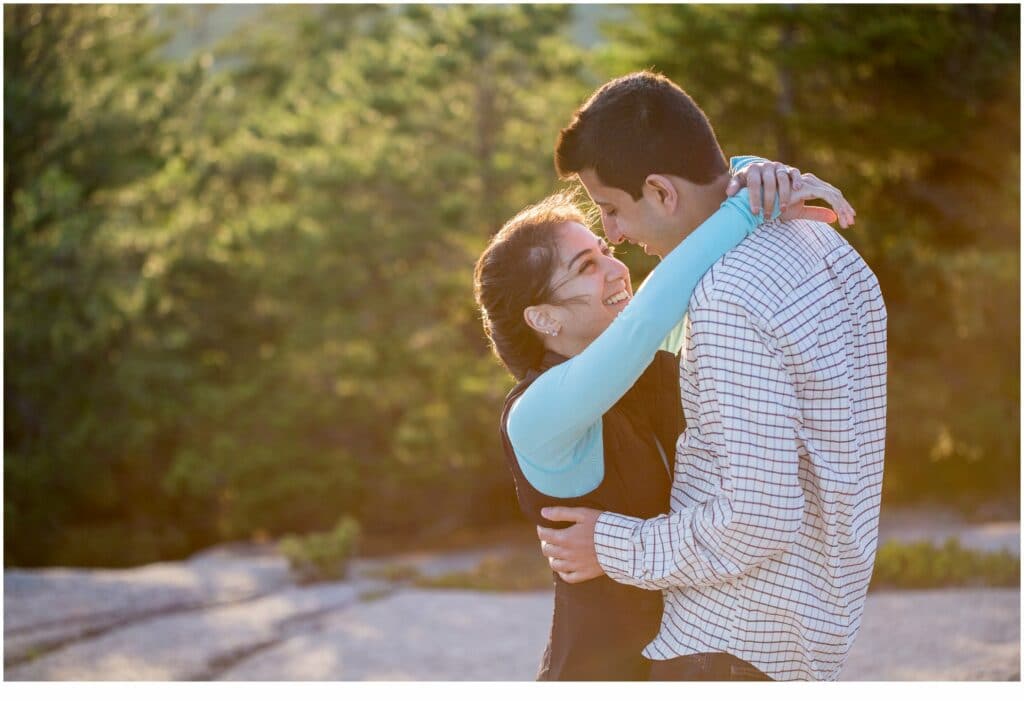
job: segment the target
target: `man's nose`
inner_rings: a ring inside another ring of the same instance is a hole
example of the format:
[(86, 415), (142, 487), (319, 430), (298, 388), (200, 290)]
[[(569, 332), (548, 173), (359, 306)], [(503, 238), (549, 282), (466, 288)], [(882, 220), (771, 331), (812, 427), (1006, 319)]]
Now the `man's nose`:
[(622, 243), (623, 239), (622, 235), (615, 224), (613, 219), (609, 217), (603, 217), (603, 224), (606, 238), (608, 239), (611, 244), (616, 245)]

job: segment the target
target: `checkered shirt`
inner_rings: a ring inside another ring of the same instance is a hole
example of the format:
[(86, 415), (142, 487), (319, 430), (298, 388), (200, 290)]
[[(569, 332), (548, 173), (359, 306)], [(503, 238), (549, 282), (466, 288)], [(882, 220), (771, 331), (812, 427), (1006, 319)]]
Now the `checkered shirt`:
[(680, 368), (682, 400), (688, 424), (677, 443), (670, 513), (646, 521), (607, 512), (599, 517), (594, 538), (599, 561), (610, 578), (642, 588), (665, 590), (665, 611), (659, 633), (643, 653), (654, 660), (717, 650), (738, 656), (777, 680), (837, 679), (859, 629), (876, 550), (886, 423), (886, 310), (877, 279), (860, 256), (837, 231), (819, 222), (797, 221), (764, 224), (706, 273), (691, 298)]

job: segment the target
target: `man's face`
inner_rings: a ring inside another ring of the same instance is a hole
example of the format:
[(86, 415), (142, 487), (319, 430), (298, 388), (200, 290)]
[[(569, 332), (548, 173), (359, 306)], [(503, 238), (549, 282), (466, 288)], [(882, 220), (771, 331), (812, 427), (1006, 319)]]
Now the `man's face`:
[(578, 174), (581, 182), (590, 197), (600, 208), (605, 235), (613, 245), (626, 241), (642, 246), (648, 254), (664, 257), (681, 241), (676, 223), (649, 187), (645, 185), (642, 199), (634, 201), (631, 195), (623, 190), (603, 184), (593, 169), (585, 169)]

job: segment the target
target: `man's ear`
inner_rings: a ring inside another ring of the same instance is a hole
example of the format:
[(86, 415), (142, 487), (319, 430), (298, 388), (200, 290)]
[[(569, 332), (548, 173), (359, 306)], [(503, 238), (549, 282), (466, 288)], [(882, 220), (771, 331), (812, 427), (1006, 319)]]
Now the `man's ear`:
[(545, 335), (555, 336), (561, 331), (561, 324), (552, 306), (547, 304), (541, 304), (532, 306), (525, 308), (523, 313), (525, 322), (529, 327), (538, 332)]
[(675, 184), (667, 176), (656, 174), (649, 174), (645, 180), (644, 185), (645, 194), (653, 199), (656, 204), (665, 209), (667, 214), (673, 214), (678, 206), (680, 201), (680, 195)]

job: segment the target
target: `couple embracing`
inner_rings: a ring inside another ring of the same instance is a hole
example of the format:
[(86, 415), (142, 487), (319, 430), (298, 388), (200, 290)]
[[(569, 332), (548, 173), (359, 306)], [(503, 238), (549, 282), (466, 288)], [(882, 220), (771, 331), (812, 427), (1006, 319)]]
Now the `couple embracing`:
[[(497, 232), (476, 264), (475, 293), (494, 352), (519, 382), (507, 397), (500, 426), (521, 509), (534, 522), (553, 571), (555, 602), (550, 638), (537, 678), (544, 680), (836, 680), (858, 631), (876, 551), (886, 419), (886, 311), (876, 278), (855, 249), (829, 224), (852, 225), (855, 213), (837, 189), (810, 174), (753, 156), (726, 160), (704, 113), (682, 89), (662, 75), (643, 71), (608, 82), (582, 105), (559, 137), (554, 158), (560, 177), (578, 180), (600, 211), (607, 242), (631, 241), (662, 260), (634, 296), (628, 270), (607, 243), (590, 231), (586, 217), (567, 194), (556, 195), (521, 211)], [(824, 199), (832, 210), (805, 206), (810, 199)]]

